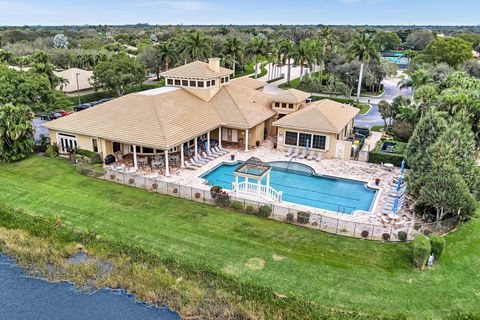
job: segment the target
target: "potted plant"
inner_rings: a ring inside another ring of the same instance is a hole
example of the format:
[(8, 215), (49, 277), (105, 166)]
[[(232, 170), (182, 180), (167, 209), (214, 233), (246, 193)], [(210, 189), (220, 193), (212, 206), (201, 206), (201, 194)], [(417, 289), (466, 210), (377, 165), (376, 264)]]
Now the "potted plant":
[(231, 154), (231, 161), (234, 161), (235, 159), (235, 155), (233, 154)]
[(379, 179), (381, 178), (375, 178), (375, 185), (379, 186), (377, 185), (379, 185), (381, 180)]
[(276, 149), (277, 149), (277, 142), (274, 142), (273, 144), (273, 148)]
[(256, 143), (256, 147), (259, 147), (260, 145), (260, 141), (257, 140)]

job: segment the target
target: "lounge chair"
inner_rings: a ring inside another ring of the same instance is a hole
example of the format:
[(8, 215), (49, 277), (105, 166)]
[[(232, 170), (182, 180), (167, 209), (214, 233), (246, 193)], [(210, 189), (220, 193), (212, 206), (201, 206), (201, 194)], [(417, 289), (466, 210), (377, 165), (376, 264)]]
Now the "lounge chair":
[(295, 150), (292, 156), (292, 157), (296, 157), (294, 158), (298, 157), (299, 152), (299, 148), (295, 148)]
[(292, 154), (292, 150), (293, 152), (292, 147), (288, 147), (287, 153), (285, 155), (286, 157), (290, 157)]
[(190, 160), (190, 164), (196, 167), (200, 167), (203, 166), (203, 163), (200, 163), (196, 162), (192, 157)]
[(317, 156), (315, 157), (314, 158), (315, 161), (319, 161), (322, 160), (323, 156), (321, 152), (317, 152)]
[(212, 150), (207, 150), (206, 153), (209, 157), (217, 158), (220, 157), (220, 154), (215, 154), (217, 153), (212, 152)]
[(309, 154), (307, 158), (307, 160), (313, 160), (315, 156), (314, 150), (310, 150)]
[(302, 150), (302, 153), (297, 157), (300, 159), (305, 159), (307, 153), (307, 149), (306, 148)]
[(197, 155), (192, 158), (198, 163), (206, 164), (208, 162), (207, 160), (202, 158), (200, 155)]
[(217, 146), (217, 149), (223, 152), (225, 152), (225, 154), (229, 153), (230, 152), (226, 149), (220, 146)]
[(224, 155), (228, 153), (228, 151), (220, 149), (219, 147), (214, 147), (216, 148), (213, 148), (215, 152), (219, 154)]
[(201, 155), (204, 159), (213, 160), (217, 157), (210, 156), (208, 155), (207, 154), (204, 150), (201, 154)]
[(188, 169), (192, 170), (196, 170), (196, 167), (189, 163), (185, 161), (184, 164), (184, 166)]

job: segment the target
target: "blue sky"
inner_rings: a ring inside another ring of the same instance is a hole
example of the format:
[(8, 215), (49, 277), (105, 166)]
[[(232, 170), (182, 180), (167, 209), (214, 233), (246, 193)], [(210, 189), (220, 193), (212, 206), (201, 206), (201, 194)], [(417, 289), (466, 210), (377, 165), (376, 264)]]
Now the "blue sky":
[(29, 0), (0, 0), (0, 25), (21, 25), (100, 24), (120, 24), (146, 22), (153, 24), (349, 24), (393, 24), (422, 25), (426, 24), (459, 25), (480, 25), (480, 1), (476, 0), (318, 0), (291, 0), (287, 1), (273, 0), (237, 0), (233, 1), (219, 0), (137, 0), (123, 1), (105, 0), (101, 1), (85, 0), (70, 1), (50, 0), (39, 1)]

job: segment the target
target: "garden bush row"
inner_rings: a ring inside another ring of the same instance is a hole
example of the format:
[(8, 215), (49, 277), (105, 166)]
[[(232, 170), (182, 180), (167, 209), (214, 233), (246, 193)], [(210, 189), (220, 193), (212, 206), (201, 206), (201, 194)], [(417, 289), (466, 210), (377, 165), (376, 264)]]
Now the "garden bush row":
[(428, 237), (424, 235), (417, 235), (414, 240), (412, 244), (412, 258), (415, 266), (422, 270), (423, 270), (428, 260), (430, 255), (433, 254), (435, 260), (437, 260), (441, 257), (443, 253), (445, 248), (446, 242), (444, 238), (435, 234), (433, 234)]

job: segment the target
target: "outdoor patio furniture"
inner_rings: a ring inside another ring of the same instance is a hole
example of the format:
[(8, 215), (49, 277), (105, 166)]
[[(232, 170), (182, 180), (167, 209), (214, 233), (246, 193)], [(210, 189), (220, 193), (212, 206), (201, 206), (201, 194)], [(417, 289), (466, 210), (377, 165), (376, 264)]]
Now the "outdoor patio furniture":
[(303, 149), (302, 152), (298, 157), (299, 159), (303, 159), (305, 158), (307, 153), (307, 149)]
[(224, 152), (224, 154), (228, 154), (230, 151), (222, 147), (218, 146), (217, 149), (222, 152)]
[(210, 156), (209, 156), (204, 150), (201, 154), (202, 157), (210, 160), (214, 160), (215, 158), (216, 157)]
[(292, 156), (293, 157), (295, 158), (298, 157), (299, 152), (299, 148), (295, 148), (295, 151)]
[(184, 166), (188, 169), (192, 170), (196, 170), (196, 167), (191, 164), (189, 164), (189, 163), (185, 161), (184, 164)]
[(313, 160), (315, 156), (315, 154), (314, 150), (310, 150), (309, 156), (308, 156), (307, 160)]
[(211, 157), (216, 158), (220, 157), (220, 155), (218, 154), (213, 153), (211, 150), (208, 150), (206, 153), (207, 155)]
[(155, 169), (161, 169), (164, 165), (163, 161), (155, 160), (150, 164), (152, 164), (152, 168)]
[(204, 165), (204, 163), (200, 163), (198, 162), (193, 158), (191, 158), (190, 161), (191, 164), (195, 166), (200, 167)]
[(286, 157), (290, 157), (292, 154), (292, 150), (293, 152), (292, 147), (288, 147), (287, 153), (285, 155)]
[(319, 161), (322, 160), (323, 156), (321, 152), (317, 152), (317, 156), (315, 157), (314, 158), (315, 161)]
[(384, 168), (390, 171), (394, 169), (394, 165), (390, 163), (384, 163), (382, 164)]
[(219, 154), (224, 155), (228, 153), (228, 151), (219, 149), (219, 147), (215, 147), (213, 148), (215, 152)]
[(203, 159), (200, 155), (197, 155), (192, 158), (196, 160), (194, 161), (205, 164), (209, 161), (207, 159)]

